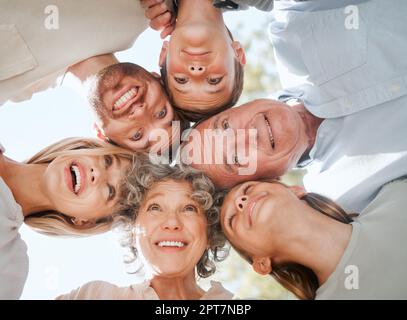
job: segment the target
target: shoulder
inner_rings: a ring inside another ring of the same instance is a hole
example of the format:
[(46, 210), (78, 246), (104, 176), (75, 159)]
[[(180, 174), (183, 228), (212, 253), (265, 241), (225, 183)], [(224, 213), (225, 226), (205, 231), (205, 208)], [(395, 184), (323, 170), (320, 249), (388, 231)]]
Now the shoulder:
[(11, 190), (0, 176), (0, 228), (13, 229), (18, 229), (23, 222), (23, 215), (21, 207), (15, 200)]
[(56, 300), (149, 300), (156, 299), (154, 294), (150, 292), (153, 289), (149, 287), (149, 282), (144, 282), (142, 283), (124, 287), (120, 287), (114, 284), (104, 281), (91, 281), (66, 294), (61, 295), (56, 298)]
[(384, 185), (373, 200), (361, 213), (361, 219), (382, 212), (386, 212), (386, 217), (388, 218), (392, 215), (400, 215), (405, 217), (404, 211), (407, 206), (407, 178), (403, 177), (405, 178), (392, 181)]
[(56, 300), (111, 300), (114, 294), (118, 288), (117, 286), (108, 282), (102, 281), (93, 281), (85, 284), (77, 288), (66, 294), (61, 295), (56, 298)]
[(222, 284), (216, 281), (212, 281), (210, 282), (211, 286), (207, 292), (203, 295), (201, 299), (204, 300), (232, 300), (234, 295), (233, 293), (224, 288)]

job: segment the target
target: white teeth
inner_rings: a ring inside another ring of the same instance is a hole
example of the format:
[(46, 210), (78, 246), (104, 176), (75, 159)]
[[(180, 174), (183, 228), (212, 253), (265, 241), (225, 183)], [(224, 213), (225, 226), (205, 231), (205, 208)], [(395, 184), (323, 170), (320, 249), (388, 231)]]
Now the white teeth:
[(162, 241), (158, 243), (158, 246), (163, 247), (183, 247), (186, 245), (182, 242), (178, 241)]
[(274, 139), (271, 129), (270, 124), (267, 118), (265, 116), (265, 122), (266, 122), (269, 135), (270, 142), (272, 145), (273, 148), (274, 146)]
[(137, 93), (139, 91), (135, 88), (132, 88), (123, 94), (114, 104), (114, 108), (118, 108), (121, 105), (125, 103), (129, 100), (133, 98)]
[(74, 187), (74, 192), (77, 193), (78, 193), (81, 187), (81, 178), (80, 171), (78, 167), (79, 166), (74, 165), (73, 164), (71, 168), (75, 175), (76, 181), (76, 183)]

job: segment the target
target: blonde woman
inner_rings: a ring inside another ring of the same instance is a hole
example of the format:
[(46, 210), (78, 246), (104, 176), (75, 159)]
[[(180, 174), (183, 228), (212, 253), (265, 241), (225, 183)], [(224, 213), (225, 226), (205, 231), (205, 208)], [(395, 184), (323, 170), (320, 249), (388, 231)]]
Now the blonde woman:
[(407, 206), (407, 180), (400, 179), (384, 186), (374, 200), (354, 219), (333, 202), (317, 194), (308, 194), (298, 187), (289, 188), (280, 183), (252, 181), (241, 184), (232, 189), (225, 199), (221, 212), (221, 221), (224, 232), (232, 245), (253, 267), (256, 272), (263, 275), (271, 275), (282, 285), (301, 299), (407, 299), (407, 277), (405, 277), (405, 267), (407, 263), (407, 251), (403, 245), (407, 240), (407, 216), (405, 210)]
[(82, 286), (68, 294), (59, 297), (59, 299), (83, 299), (158, 300), (166, 300), (231, 299), (234, 295), (222, 287), (220, 283), (212, 281), (211, 288), (207, 291), (203, 290), (197, 283), (197, 275), (204, 278), (213, 274), (216, 269), (213, 260), (219, 261), (226, 257), (225, 238), (221, 231), (219, 223), (219, 207), (217, 203), (219, 198), (210, 180), (203, 175), (187, 169), (182, 171), (177, 167), (145, 165), (141, 167), (136, 167), (129, 179), (129, 194), (127, 210), (134, 214), (133, 220), (123, 221), (128, 228), (129, 235), (124, 244), (130, 248), (134, 255), (134, 261), (137, 257), (146, 271), (146, 280), (142, 283), (132, 285), (128, 287), (118, 287), (112, 284), (101, 281), (91, 282)]
[(69, 138), (49, 146), (24, 163), (20, 163), (12, 160), (3, 155), (4, 147), (0, 153), (0, 299), (16, 299), (20, 297), (28, 273), (28, 258), (26, 252), (26, 246), (20, 237), (18, 229), (24, 222), (38, 232), (55, 236), (86, 236), (104, 232), (109, 229), (112, 221), (112, 214), (118, 209), (123, 193), (122, 181), (131, 162), (138, 159), (134, 159), (134, 153), (93, 139)]

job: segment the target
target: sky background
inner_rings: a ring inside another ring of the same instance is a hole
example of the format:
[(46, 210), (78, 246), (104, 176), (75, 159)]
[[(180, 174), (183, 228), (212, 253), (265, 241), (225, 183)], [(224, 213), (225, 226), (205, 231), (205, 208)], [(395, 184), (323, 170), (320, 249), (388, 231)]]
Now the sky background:
[[(102, 235), (81, 239), (60, 239), (43, 236), (32, 231), (24, 225), (21, 229), (22, 238), (27, 242), (30, 268), (22, 299), (52, 299), (92, 280), (104, 280), (120, 286), (124, 286), (142, 281), (142, 275), (127, 274), (123, 258), (124, 252), (117, 240), (117, 235), (111, 232)], [(92, 127), (92, 117), (85, 100), (79, 84), (73, 78), (67, 77), (64, 81), (63, 86), (35, 94), (31, 100), (16, 104), (8, 103), (0, 107), (0, 141), (6, 149), (6, 155), (14, 160), (23, 161), (43, 148), (57, 141), (67, 137), (75, 137), (95, 136)], [(127, 61), (139, 64), (148, 70), (158, 72), (158, 57), (162, 42), (157, 32), (148, 28), (138, 39), (132, 48), (116, 55), (120, 61)], [(237, 30), (241, 21), (245, 21), (245, 30), (239, 30), (240, 34), (250, 34), (252, 28), (259, 25), (268, 18), (268, 14), (253, 9), (245, 11), (224, 14), (226, 23), (232, 31)], [(225, 265), (220, 264), (218, 274), (210, 279), (222, 278), (222, 274), (230, 272)], [(223, 282), (224, 286), (233, 292), (237, 287), (239, 282)], [(204, 288), (208, 286), (208, 279), (200, 283)], [(264, 41), (269, 41), (265, 29), (264, 31)]]

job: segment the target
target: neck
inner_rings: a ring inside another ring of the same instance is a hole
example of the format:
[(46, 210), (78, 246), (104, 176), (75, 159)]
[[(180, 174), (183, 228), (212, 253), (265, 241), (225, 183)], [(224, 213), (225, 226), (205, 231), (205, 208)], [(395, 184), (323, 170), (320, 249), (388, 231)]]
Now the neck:
[(19, 163), (7, 158), (5, 158), (2, 174), (3, 179), (12, 192), (16, 201), (22, 208), (24, 217), (33, 213), (50, 210), (52, 210), (52, 206), (44, 191), (43, 180), (43, 176), (47, 166), (46, 164), (25, 164)]
[(224, 28), (224, 23), (222, 14), (221, 10), (218, 9), (213, 6), (212, 0), (180, 0), (178, 8), (177, 27), (184, 24), (191, 23), (210, 23), (212, 26), (217, 24)]
[(204, 293), (204, 291), (197, 285), (194, 271), (187, 276), (184, 276), (172, 278), (168, 278), (156, 276), (151, 280), (151, 286), (155, 291), (161, 300), (197, 300), (201, 298)]
[[(274, 219), (274, 225), (276, 230), (281, 230), (278, 232), (272, 231), (276, 239), (278, 239), (274, 245), (273, 262), (278, 264), (282, 263), (291, 262), (297, 263), (305, 266), (314, 271), (318, 279), (320, 285), (322, 285), (334, 271), (342, 256), (348, 244), (352, 231), (352, 225), (342, 223), (322, 214), (316, 210), (303, 203), (303, 209), (297, 213), (295, 217), (281, 217), (281, 219)], [(283, 221), (284, 225), (279, 220)], [(285, 230), (285, 232), (280, 231)]]
[(294, 106), (292, 107), (297, 110), (298, 113), (302, 119), (305, 126), (305, 131), (307, 139), (307, 146), (308, 144), (307, 151), (309, 151), (314, 145), (317, 131), (320, 125), (324, 119), (316, 117), (308, 111), (302, 103)]

